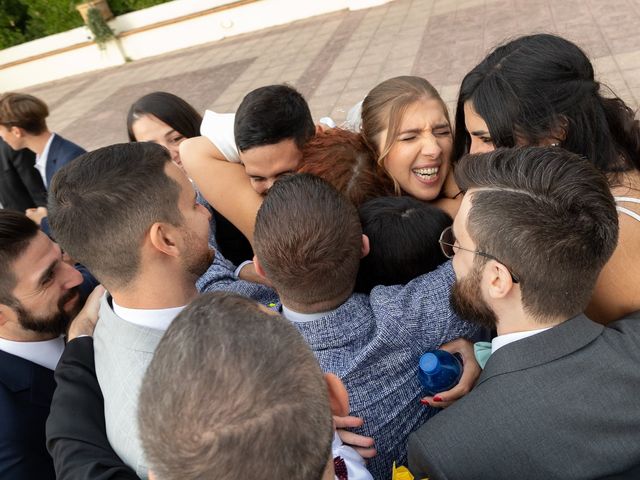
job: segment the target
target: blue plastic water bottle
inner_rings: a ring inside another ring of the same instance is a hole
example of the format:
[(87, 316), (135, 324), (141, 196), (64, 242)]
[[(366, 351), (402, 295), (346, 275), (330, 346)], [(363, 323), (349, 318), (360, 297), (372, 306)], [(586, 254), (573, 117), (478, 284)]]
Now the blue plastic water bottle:
[(447, 391), (458, 383), (462, 374), (462, 365), (459, 359), (455, 355), (443, 350), (436, 350), (425, 353), (420, 357), (419, 364), (418, 377), (420, 382), (424, 388), (427, 395), (431, 396), (443, 391)]

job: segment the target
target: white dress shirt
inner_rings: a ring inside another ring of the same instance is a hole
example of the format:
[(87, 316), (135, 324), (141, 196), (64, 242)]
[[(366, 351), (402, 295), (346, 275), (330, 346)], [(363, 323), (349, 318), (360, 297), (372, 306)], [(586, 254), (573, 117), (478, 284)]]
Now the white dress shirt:
[(294, 323), (301, 323), (313, 321), (317, 320), (328, 315), (333, 312), (333, 310), (325, 312), (313, 313), (309, 314), (301, 313), (296, 312), (287, 308), (286, 306), (282, 305), (282, 315), (290, 321)]
[(115, 300), (113, 300), (113, 309), (115, 314), (126, 321), (140, 326), (157, 330), (166, 331), (173, 320), (186, 306), (175, 307), (164, 309), (133, 309), (122, 307), (116, 304)]
[(55, 370), (57, 364), (63, 352), (65, 345), (63, 336), (58, 337), (50, 340), (31, 342), (22, 342), (7, 340), (0, 337), (0, 350), (32, 362), (50, 370)]
[(43, 180), (44, 185), (48, 188), (46, 177), (46, 166), (49, 152), (52, 141), (56, 133), (52, 133), (47, 142), (43, 151), (40, 155), (36, 155), (35, 167), (39, 172)]
[(343, 444), (337, 433), (334, 432), (334, 438), (332, 444), (332, 453), (334, 458), (341, 457), (344, 461), (347, 468), (348, 478), (350, 480), (372, 480), (372, 476), (366, 468), (364, 459), (351, 447)]
[(500, 348), (510, 343), (532, 336), (545, 331), (553, 327), (548, 327), (529, 331), (518, 332), (496, 336), (492, 341), (492, 354), (496, 352)]

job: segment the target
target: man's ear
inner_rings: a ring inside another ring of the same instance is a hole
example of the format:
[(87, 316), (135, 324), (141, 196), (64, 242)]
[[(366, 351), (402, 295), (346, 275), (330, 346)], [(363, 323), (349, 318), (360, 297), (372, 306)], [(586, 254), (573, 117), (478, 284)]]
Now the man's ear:
[(180, 256), (180, 250), (178, 246), (178, 229), (166, 223), (156, 222), (151, 227), (148, 234), (148, 239), (155, 249), (167, 255), (174, 257)]
[(491, 298), (496, 299), (500, 299), (506, 297), (512, 290), (514, 286), (514, 282), (508, 269), (502, 264), (494, 260), (490, 260), (486, 265), (485, 274), (489, 280), (489, 284), (488, 293)]
[(13, 319), (16, 315), (15, 310), (7, 305), (3, 304), (0, 304), (0, 327), (4, 326), (7, 323)]
[(338, 416), (347, 416), (349, 412), (349, 402), (348, 393), (342, 381), (334, 373), (325, 373), (324, 376), (327, 386), (330, 405), (332, 414)]
[(364, 234), (362, 234), (362, 236), (361, 258), (365, 257), (369, 254), (370, 250), (370, 244), (368, 236)]
[(14, 136), (18, 138), (22, 138), (25, 134), (25, 132), (22, 128), (15, 126), (11, 126), (10, 131)]
[(261, 277), (267, 279), (267, 276), (257, 256), (255, 254), (253, 258), (254, 259), (252, 259), (256, 273)]

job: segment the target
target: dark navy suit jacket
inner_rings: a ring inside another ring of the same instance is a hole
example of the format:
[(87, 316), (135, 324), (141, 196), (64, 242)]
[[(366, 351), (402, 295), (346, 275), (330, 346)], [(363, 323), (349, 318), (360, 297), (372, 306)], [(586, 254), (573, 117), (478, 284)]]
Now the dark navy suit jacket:
[[(65, 165), (86, 152), (83, 148), (55, 133), (49, 149), (45, 171), (47, 182), (47, 189), (49, 189), (51, 184), (52, 179), (56, 172)], [(47, 235), (52, 236), (47, 217), (42, 219), (41, 228)]]
[(7, 144), (0, 139), (0, 201), (3, 207), (23, 212), (28, 208), (39, 206), (46, 206), (46, 191), (40, 173), (34, 168), (35, 160), (34, 153), (26, 149), (15, 151)]
[(49, 149), (46, 166), (45, 175), (46, 173), (47, 186), (49, 189), (52, 178), (57, 171), (65, 165), (87, 151), (81, 147), (57, 134), (55, 134)]
[(11, 354), (0, 350), (0, 478), (16, 480), (47, 479), (56, 479), (52, 459), (46, 450), (45, 431), (45, 423), (49, 413), (55, 384), (53, 371)]

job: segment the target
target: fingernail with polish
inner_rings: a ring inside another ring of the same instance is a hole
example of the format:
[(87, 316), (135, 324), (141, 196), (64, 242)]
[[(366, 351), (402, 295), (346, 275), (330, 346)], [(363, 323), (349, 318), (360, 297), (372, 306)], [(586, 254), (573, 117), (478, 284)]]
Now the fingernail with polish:
[(442, 400), (443, 399), (439, 396), (437, 395), (433, 397), (433, 400), (437, 402), (441, 402)]
[(422, 399), (421, 398), (420, 403), (426, 406), (429, 406), (430, 405), (428, 401), (424, 399)]

